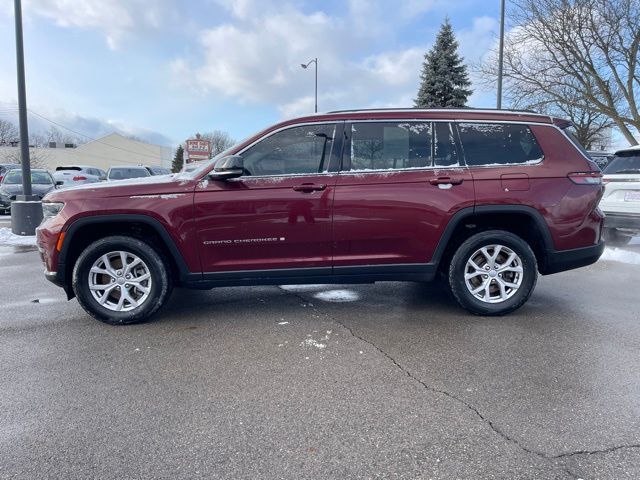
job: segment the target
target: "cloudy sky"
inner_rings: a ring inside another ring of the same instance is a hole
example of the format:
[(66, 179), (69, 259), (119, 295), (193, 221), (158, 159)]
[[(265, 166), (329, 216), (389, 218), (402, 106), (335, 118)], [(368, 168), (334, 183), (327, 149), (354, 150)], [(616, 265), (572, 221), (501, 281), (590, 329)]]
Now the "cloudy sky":
[[(300, 69), (300, 63), (319, 57), (319, 110), (362, 107), (411, 106), (416, 92), (423, 55), (430, 46), (443, 19), (449, 16), (460, 42), (460, 51), (468, 63), (477, 63), (494, 44), (498, 30), (499, 0), (189, 0), (23, 0), (28, 101), (34, 128), (48, 127), (48, 120), (93, 137), (117, 130), (159, 143), (176, 144), (195, 132), (222, 128), (238, 139), (281, 119), (313, 112), (313, 71)], [(15, 56), (12, 0), (0, 1), (0, 118), (16, 117)], [(479, 107), (493, 107), (495, 94), (476, 88), (469, 105)]]

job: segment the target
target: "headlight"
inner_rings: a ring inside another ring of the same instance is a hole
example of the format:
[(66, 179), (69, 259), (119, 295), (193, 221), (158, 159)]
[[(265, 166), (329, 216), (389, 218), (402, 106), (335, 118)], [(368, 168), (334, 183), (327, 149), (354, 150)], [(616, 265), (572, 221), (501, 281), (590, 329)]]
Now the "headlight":
[(45, 219), (53, 217), (59, 214), (63, 207), (64, 207), (64, 203), (60, 202), (42, 202), (43, 214), (43, 218)]

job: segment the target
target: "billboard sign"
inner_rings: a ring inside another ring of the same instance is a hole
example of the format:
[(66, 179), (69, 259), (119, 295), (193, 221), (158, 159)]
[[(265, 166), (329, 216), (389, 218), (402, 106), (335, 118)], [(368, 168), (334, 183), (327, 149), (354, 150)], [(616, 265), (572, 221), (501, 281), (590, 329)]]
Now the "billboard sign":
[(211, 156), (211, 146), (210, 141), (201, 139), (199, 133), (195, 139), (190, 139), (186, 141), (186, 150), (188, 158), (188, 162), (198, 161), (203, 160), (208, 160)]

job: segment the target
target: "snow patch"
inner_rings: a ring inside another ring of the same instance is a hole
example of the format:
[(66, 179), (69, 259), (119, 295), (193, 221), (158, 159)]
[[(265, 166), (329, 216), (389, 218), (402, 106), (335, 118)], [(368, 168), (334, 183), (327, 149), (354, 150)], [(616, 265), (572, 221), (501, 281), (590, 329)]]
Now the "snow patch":
[(292, 292), (303, 292), (308, 291), (321, 290), (326, 288), (330, 288), (330, 285), (322, 284), (303, 284), (299, 285), (280, 285), (279, 287), (284, 290)]
[(351, 290), (341, 289), (337, 290), (330, 290), (322, 292), (316, 293), (314, 296), (314, 298), (328, 302), (340, 303), (347, 302), (351, 302), (359, 300), (359, 294)]
[(0, 245), (21, 246), (36, 246), (36, 236), (22, 236), (13, 234), (10, 228), (2, 227), (0, 230)]
[(613, 261), (630, 264), (636, 265), (640, 265), (640, 253), (635, 252), (618, 248), (607, 247), (604, 252), (600, 259), (606, 261)]
[(326, 344), (321, 343), (311, 338), (308, 338), (301, 342), (300, 346), (313, 347), (314, 347), (321, 350), (325, 348), (326, 348)]
[(137, 195), (131, 196), (128, 198), (133, 199), (152, 199), (156, 198), (163, 199), (173, 199), (181, 197), (185, 195), (186, 194), (151, 194), (147, 195)]
[(278, 325), (286, 325), (290, 323), (287, 321), (281, 321), (283, 322), (278, 322)]

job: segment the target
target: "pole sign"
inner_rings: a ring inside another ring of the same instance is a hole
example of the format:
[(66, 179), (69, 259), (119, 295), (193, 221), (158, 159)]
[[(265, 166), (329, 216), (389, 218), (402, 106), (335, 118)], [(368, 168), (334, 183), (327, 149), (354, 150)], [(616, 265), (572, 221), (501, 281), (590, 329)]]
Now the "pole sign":
[(211, 146), (210, 141), (201, 139), (199, 134), (197, 134), (195, 139), (188, 139), (186, 142), (186, 150), (188, 158), (188, 164), (195, 161), (208, 160), (211, 156)]

